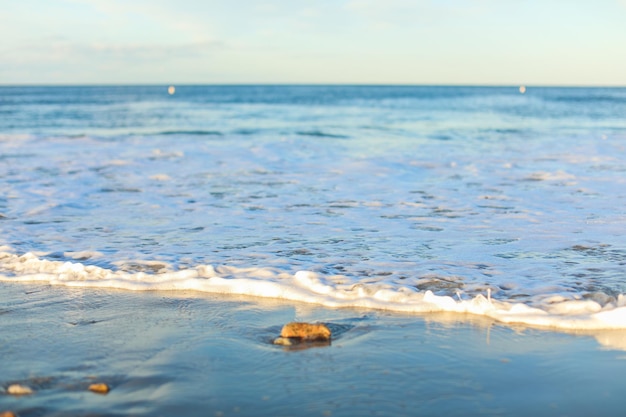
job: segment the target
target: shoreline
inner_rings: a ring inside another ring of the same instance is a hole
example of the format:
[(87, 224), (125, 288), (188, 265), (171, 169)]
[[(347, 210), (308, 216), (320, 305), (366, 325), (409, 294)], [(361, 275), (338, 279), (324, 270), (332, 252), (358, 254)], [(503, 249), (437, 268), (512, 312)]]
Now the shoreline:
[[(358, 309), (333, 309), (307, 304), (189, 292), (143, 292), (55, 287), (49, 285), (0, 283), (0, 322), (2, 370), (0, 377), (0, 412), (10, 410), (23, 417), (44, 415), (97, 416), (144, 415), (230, 416), (295, 415), (320, 416), (397, 415), (621, 415), (623, 409), (622, 394), (626, 384), (620, 376), (626, 369), (626, 353), (601, 346), (601, 338), (498, 324), (488, 319), (448, 314), (413, 315)], [(293, 320), (331, 323), (344, 329), (329, 345), (298, 350), (271, 345), (283, 324)], [(3, 391), (12, 383), (24, 384), (35, 390), (32, 395), (12, 396)], [(95, 381), (110, 384), (111, 390), (106, 396), (89, 392), (86, 387)]]
[[(414, 292), (410, 286), (391, 289), (383, 283), (371, 284), (351, 283), (340, 276), (325, 276), (309, 271), (301, 270), (293, 274), (273, 268), (243, 268), (205, 264), (179, 270), (167, 268), (167, 262), (134, 261), (144, 269), (136, 272), (101, 267), (74, 261), (48, 260), (31, 251), (22, 255), (0, 251), (3, 268), (10, 276), (0, 275), (0, 282), (33, 283), (74, 288), (143, 291), (169, 291), (184, 292), (193, 291), (221, 296), (249, 297), (253, 299), (280, 300), (287, 303), (305, 303), (328, 309), (362, 309), (414, 315), (452, 314), (484, 317), (509, 326), (522, 326), (576, 334), (602, 334), (603, 344), (626, 350), (626, 336), (614, 337), (615, 332), (626, 332), (626, 297), (622, 294), (612, 297), (602, 293), (594, 293), (576, 297), (551, 296), (542, 305), (532, 306), (522, 302), (492, 298), (490, 288), (486, 289), (486, 297), (481, 293), (463, 299), (457, 291), (457, 299), (449, 295), (436, 295), (430, 290)], [(78, 252), (75, 256), (91, 257), (93, 253)], [(8, 248), (0, 246), (0, 250)]]

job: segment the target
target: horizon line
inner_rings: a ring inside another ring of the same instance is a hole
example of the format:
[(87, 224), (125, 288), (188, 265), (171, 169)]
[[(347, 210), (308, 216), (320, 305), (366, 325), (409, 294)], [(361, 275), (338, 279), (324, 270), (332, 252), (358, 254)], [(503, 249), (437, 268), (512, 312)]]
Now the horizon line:
[(626, 88), (626, 84), (534, 84), (530, 83), (508, 84), (451, 83), (448, 84), (442, 83), (333, 83), (297, 82), (293, 83), (289, 82), (281, 83), (257, 82), (221, 82), (209, 83), (189, 82), (177, 83), (173, 82), (155, 83), (147, 83), (143, 82), (133, 83), (128, 82), (116, 83), (111, 83), (106, 82), (102, 83), (0, 83), (0, 88), (21, 87), (166, 87), (170, 86), (181, 87), (220, 86), (229, 87), (244, 86), (309, 87), (451, 87), (474, 88), (518, 88), (522, 86), (529, 88)]

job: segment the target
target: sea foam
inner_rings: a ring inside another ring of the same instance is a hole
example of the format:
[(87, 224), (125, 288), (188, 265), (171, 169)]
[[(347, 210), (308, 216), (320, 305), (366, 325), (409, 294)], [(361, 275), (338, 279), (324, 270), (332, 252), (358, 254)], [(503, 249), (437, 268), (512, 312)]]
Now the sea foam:
[(299, 271), (293, 274), (273, 268), (197, 265), (186, 269), (174, 270), (165, 263), (159, 263), (159, 268), (136, 272), (105, 268), (76, 262), (48, 260), (33, 253), (15, 254), (5, 248), (0, 253), (0, 282), (42, 282), (54, 285), (73, 287), (109, 288), (137, 291), (193, 291), (280, 299), (289, 301), (311, 303), (333, 308), (362, 308), (421, 314), (443, 312), (484, 316), (506, 324), (519, 324), (553, 329), (574, 330), (626, 329), (626, 297), (620, 295), (603, 305), (591, 299), (583, 300), (549, 299), (539, 307), (492, 298), (490, 292), (466, 299), (437, 295), (430, 290), (421, 291), (409, 286), (394, 286), (387, 283), (351, 283), (336, 276), (329, 276), (309, 271)]

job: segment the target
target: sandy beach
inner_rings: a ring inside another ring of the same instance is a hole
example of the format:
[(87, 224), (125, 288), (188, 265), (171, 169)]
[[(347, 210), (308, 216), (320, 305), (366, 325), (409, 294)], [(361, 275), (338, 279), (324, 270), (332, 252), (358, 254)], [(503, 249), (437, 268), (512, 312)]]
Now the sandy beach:
[[(506, 327), (481, 318), (457, 315), (406, 315), (376, 311), (325, 308), (270, 300), (217, 296), (191, 292), (140, 292), (52, 287), (45, 285), (0, 283), (0, 343), (0, 411), (10, 410), (21, 416), (169, 416), (347, 416), (368, 415), (403, 416), (426, 415), (549, 416), (622, 415), (626, 365), (626, 352), (602, 344), (623, 340), (623, 332), (606, 332), (600, 335), (574, 335), (535, 329)], [(335, 332), (331, 345), (300, 349), (286, 348), (270, 344), (283, 324), (292, 320), (330, 323)], [(17, 396), (6, 393), (7, 386), (18, 383), (34, 390), (32, 395)], [(106, 395), (92, 393), (86, 388), (94, 382), (104, 382), (112, 388)]]
[(2, 63), (0, 67), (0, 417), (171, 417), (348, 417), (379, 416), (620, 417), (626, 415), (626, 62), (624, 56), (626, 0), (586, 2), (385, 1), (293, 2), (283, 0), (238, 2), (198, 1), (5, 1), (0, 15)]

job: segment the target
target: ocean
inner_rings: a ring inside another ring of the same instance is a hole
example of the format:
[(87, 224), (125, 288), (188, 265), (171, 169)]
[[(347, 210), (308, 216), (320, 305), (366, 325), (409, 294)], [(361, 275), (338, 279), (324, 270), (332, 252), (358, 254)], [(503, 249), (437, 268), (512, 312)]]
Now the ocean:
[(626, 329), (626, 88), (591, 88), (511, 87), (411, 86), (204, 86), (180, 85), (168, 90), (168, 86), (0, 87), (0, 282), (34, 282), (57, 286), (144, 291), (158, 290), (251, 296), (335, 308), (354, 308), (403, 314), (447, 312), (487, 317), (498, 322), (559, 330)]

